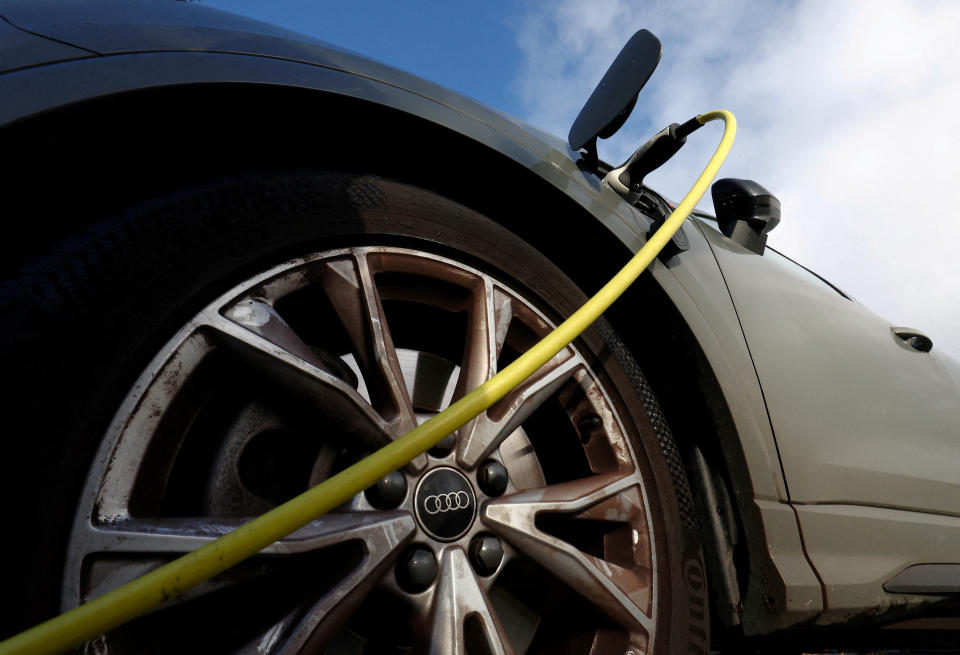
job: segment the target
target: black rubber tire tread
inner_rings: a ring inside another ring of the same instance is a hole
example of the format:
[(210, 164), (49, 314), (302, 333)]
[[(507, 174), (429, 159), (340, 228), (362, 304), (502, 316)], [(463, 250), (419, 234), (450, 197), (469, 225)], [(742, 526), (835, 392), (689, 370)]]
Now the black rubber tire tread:
[[(433, 193), (378, 178), (322, 172), (281, 172), (225, 180), (144, 204), (119, 217), (106, 219), (47, 253), (35, 255), (0, 291), (0, 309), (5, 321), (4, 357), (9, 431), (2, 468), (4, 516), (17, 516), (28, 539), (6, 541), (2, 576), (24, 599), (4, 620), (3, 637), (55, 613), (64, 544), (78, 493), (99, 440), (118, 405), (153, 353), (187, 320), (215, 296), (258, 271), (307, 252), (363, 243), (385, 243), (425, 248), (513, 278), (510, 282), (554, 311), (554, 321), (569, 315), (587, 298), (559, 269), (527, 244), (491, 220)], [(652, 391), (630, 353), (603, 319), (582, 337), (591, 352), (611, 355), (621, 368), (612, 383), (619, 389), (634, 389), (638, 406), (627, 408), (642, 433), (654, 435), (654, 441), (640, 443), (654, 464), (651, 506), (659, 506), (663, 536), (657, 545), (667, 562), (657, 565), (672, 583), (662, 585), (662, 616), (657, 652), (707, 652), (703, 565), (690, 491), (675, 443)]]
[(596, 324), (617, 360), (630, 380), (633, 387), (640, 397), (645, 411), (650, 420), (657, 435), (662, 453), (667, 463), (677, 496), (681, 521), (684, 527), (697, 532), (699, 528), (694, 502), (680, 452), (672, 433), (651, 386), (642, 373), (639, 366), (629, 350), (606, 320), (601, 317)]

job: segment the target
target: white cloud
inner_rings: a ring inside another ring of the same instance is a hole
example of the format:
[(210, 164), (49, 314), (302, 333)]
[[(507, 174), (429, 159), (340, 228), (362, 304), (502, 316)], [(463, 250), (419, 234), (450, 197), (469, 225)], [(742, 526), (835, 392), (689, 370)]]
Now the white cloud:
[[(960, 167), (960, 125), (956, 125), (960, 95), (960, 2), (900, 2), (706, 3), (683, 0), (647, 2), (564, 0), (534, 5), (517, 25), (517, 38), (525, 60), (515, 86), (527, 109), (526, 120), (564, 136), (580, 107), (621, 46), (638, 27), (647, 27), (664, 43), (663, 61), (644, 92), (631, 120), (610, 142), (600, 141), (601, 157), (617, 163), (661, 127), (713, 108), (729, 108), (737, 115), (740, 128), (734, 149), (721, 175), (756, 179), (780, 197), (785, 215), (770, 242), (831, 280), (895, 324), (920, 328), (932, 337), (936, 347), (960, 359), (960, 211), (954, 200)], [(648, 178), (651, 185), (673, 198), (681, 197), (712, 151), (720, 128), (708, 126), (671, 162)]]

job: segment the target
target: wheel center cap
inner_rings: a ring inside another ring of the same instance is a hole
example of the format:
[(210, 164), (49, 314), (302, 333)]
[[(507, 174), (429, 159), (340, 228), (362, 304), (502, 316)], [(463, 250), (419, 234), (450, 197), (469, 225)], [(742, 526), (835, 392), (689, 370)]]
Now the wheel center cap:
[(440, 467), (430, 471), (423, 476), (418, 484), (415, 496), (415, 506), (417, 518), (425, 531), (435, 539), (443, 541), (452, 541), (462, 536), (471, 526), (476, 513), (476, 497), (468, 480), (459, 472), (449, 467)]

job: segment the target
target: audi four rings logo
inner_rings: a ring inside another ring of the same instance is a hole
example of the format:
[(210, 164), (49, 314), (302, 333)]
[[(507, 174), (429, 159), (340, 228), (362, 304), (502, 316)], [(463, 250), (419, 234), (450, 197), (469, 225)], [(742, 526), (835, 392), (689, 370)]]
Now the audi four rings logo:
[(458, 491), (428, 496), (423, 501), (424, 510), (427, 514), (432, 515), (468, 508), (470, 503), (470, 497), (466, 491)]

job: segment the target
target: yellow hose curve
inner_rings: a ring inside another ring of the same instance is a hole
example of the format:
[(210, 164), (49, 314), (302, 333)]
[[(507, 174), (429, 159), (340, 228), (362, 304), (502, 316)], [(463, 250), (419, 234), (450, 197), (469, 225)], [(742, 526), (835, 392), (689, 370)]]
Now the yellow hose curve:
[(81, 606), (12, 637), (0, 644), (0, 655), (27, 654), (37, 655), (60, 653), (143, 614), (231, 567), (348, 500), (391, 472), (403, 466), (495, 403), (581, 334), (633, 283), (669, 241), (706, 191), (732, 146), (736, 131), (736, 118), (727, 110), (717, 110), (696, 117), (701, 124), (716, 120), (725, 121), (724, 134), (714, 155), (691, 189), (661, 227), (631, 259), (616, 276), (559, 326), (503, 370), (445, 410), (385, 447), (300, 495), (208, 544)]

